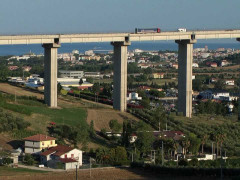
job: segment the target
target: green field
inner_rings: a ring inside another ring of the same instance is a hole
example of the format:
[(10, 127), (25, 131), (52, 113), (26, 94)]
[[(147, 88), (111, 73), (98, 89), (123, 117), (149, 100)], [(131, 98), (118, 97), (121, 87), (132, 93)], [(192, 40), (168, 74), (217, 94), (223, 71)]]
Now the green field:
[(46, 128), (49, 124), (49, 122), (54, 122), (58, 125), (61, 124), (65, 124), (71, 126), (75, 126), (79, 124), (87, 124), (86, 120), (87, 116), (86, 108), (82, 108), (77, 106), (70, 105), (72, 106), (68, 106), (67, 102), (65, 103), (61, 103), (60, 108), (56, 109), (50, 108), (41, 102), (37, 100), (20, 99), (19, 96), (16, 102), (13, 100), (11, 95), (2, 95), (1, 93), (0, 100), (0, 108), (4, 109), (5, 111), (13, 113), (16, 117), (22, 117), (27, 121), (31, 123), (30, 129), (41, 133), (45, 133), (47, 129)]
[[(134, 84), (139, 84), (137, 83), (142, 84), (148, 83), (146, 84), (150, 85), (152, 84), (152, 82), (157, 84), (161, 86), (165, 84), (165, 82), (167, 83), (171, 82), (175, 82), (177, 85), (177, 79), (154, 79), (150, 81), (149, 79), (147, 82), (134, 82)], [(99, 80), (94, 80), (94, 83), (99, 83), (97, 82), (104, 83), (112, 83), (113, 81), (113, 79), (101, 79)]]
[(6, 176), (17, 175), (22, 174), (37, 173), (47, 173), (47, 171), (31, 170), (32, 169), (20, 168), (13, 168), (4, 166), (0, 166), (0, 176)]

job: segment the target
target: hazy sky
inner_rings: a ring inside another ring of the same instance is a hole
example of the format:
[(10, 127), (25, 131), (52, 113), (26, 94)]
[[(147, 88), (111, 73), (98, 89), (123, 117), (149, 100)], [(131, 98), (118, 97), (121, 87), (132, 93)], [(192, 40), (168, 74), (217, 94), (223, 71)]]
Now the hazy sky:
[(125, 32), (134, 31), (134, 27), (159, 27), (163, 30), (175, 30), (180, 27), (185, 27), (189, 29), (240, 29), (240, 0), (0, 0), (0, 34), (49, 33), (73, 33), (96, 32)]

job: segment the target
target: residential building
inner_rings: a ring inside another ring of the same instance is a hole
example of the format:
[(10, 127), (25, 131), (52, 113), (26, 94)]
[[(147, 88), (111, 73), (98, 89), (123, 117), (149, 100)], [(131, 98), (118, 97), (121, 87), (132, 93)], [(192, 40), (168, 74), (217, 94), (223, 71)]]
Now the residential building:
[(70, 78), (81, 79), (84, 75), (84, 71), (77, 71), (63, 70), (59, 70), (60, 74), (60, 77), (63, 78)]
[(194, 63), (193, 62), (192, 67), (197, 68), (199, 67), (198, 63)]
[(41, 163), (47, 166), (52, 168), (56, 168), (60, 164), (62, 164), (65, 170), (74, 169), (77, 167), (82, 166), (82, 151), (78, 149), (63, 145), (57, 145), (59, 146), (49, 148), (45, 151), (40, 154), (40, 157)]
[(94, 54), (93, 50), (87, 50), (89, 51), (85, 51), (85, 55), (91, 56), (95, 55)]
[(57, 146), (57, 144), (55, 142), (56, 139), (54, 137), (50, 137), (46, 135), (40, 134), (38, 134), (36, 135), (24, 138), (24, 145), (25, 153), (33, 154), (37, 153), (35, 154), (39, 153), (44, 149)]
[(221, 62), (221, 66), (225, 66), (229, 64), (230, 63), (226, 60), (222, 60)]
[(178, 69), (178, 64), (173, 63), (172, 66), (172, 68)]
[(133, 100), (142, 100), (142, 97), (139, 97), (138, 94), (139, 93), (133, 92), (129, 93), (128, 94), (127, 99), (128, 101)]
[(228, 100), (230, 96), (229, 92), (222, 90), (208, 90), (204, 91), (199, 93), (201, 94), (199, 94), (202, 98), (203, 99), (209, 99), (224, 100)]
[(232, 79), (226, 79), (225, 82), (226, 85), (234, 86), (234, 80)]
[(103, 78), (103, 75), (100, 74), (100, 72), (85, 72), (84, 77), (88, 78), (86, 77), (97, 78)]
[(155, 79), (163, 79), (165, 74), (163, 73), (152, 73), (151, 77)]
[(16, 66), (8, 66), (8, 69), (11, 71), (16, 70), (20, 67)]

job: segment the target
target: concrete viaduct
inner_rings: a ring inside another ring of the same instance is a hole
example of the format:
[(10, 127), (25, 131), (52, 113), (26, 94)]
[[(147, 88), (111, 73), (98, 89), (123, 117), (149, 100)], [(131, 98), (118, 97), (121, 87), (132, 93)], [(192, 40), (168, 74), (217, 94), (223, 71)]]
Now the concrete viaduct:
[[(177, 32), (146, 33), (119, 33), (97, 34), (65, 34), (43, 35), (16, 35), (0, 36), (0, 45), (25, 44), (41, 44), (44, 49), (44, 53), (45, 57), (44, 62), (45, 85), (44, 98), (46, 103), (51, 107), (57, 107), (57, 49), (60, 47), (62, 43), (76, 43), (99, 42), (111, 42), (114, 48), (114, 93), (113, 97), (114, 99), (113, 108), (121, 111), (125, 111), (127, 107), (126, 99), (127, 89), (127, 47), (134, 41), (149, 41), (174, 40), (178, 45), (178, 59), (179, 67), (178, 74), (179, 72), (178, 85), (179, 89), (178, 102), (178, 111), (183, 113), (187, 117), (192, 117), (192, 73), (193, 51), (193, 44), (197, 42), (198, 39), (230, 39), (234, 38), (238, 41), (240, 41), (240, 30), (219, 30), (217, 31), (199, 31)], [(240, 118), (240, 109), (239, 111), (239, 120)]]

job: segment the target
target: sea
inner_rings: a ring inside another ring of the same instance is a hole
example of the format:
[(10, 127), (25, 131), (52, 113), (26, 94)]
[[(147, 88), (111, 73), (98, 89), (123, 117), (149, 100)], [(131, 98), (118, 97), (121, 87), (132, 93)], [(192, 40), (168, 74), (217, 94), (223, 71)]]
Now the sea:
[[(83, 43), (63, 44), (62, 43), (61, 48), (58, 49), (58, 53), (69, 53), (73, 51), (73, 50), (77, 50), (82, 53), (83, 53), (88, 50), (93, 50), (96, 52), (102, 53), (106, 53), (113, 50), (113, 46), (108, 43), (104, 42), (104, 43), (100, 42), (102, 43)], [(15, 55), (22, 55), (31, 52), (37, 54), (43, 54), (44, 50), (40, 44), (33, 44), (29, 45), (0, 45), (0, 56)], [(175, 51), (178, 49), (178, 45), (172, 41), (156, 41), (154, 42), (132, 42), (130, 47), (129, 45), (128, 49), (130, 50), (139, 49), (147, 51), (156, 51), (163, 50), (161, 51), (168, 50)], [(203, 48), (208, 45), (208, 49), (213, 50), (220, 48), (240, 49), (240, 43), (236, 41), (231, 41), (224, 43), (226, 42), (220, 41), (211, 42), (205, 41), (201, 41), (195, 44), (194, 43), (194, 48)]]

